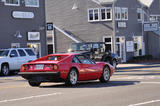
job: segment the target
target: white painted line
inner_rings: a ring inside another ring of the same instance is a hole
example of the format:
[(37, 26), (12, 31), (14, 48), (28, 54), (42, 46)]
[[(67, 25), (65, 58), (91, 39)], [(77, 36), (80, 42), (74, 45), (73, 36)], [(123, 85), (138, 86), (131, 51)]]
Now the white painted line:
[(30, 99), (44, 97), (57, 95), (61, 95), (62, 93), (61, 92), (57, 92), (57, 93), (46, 94), (33, 96), (26, 97), (13, 99), (8, 100), (4, 100), (0, 101), (0, 103), (12, 102), (17, 101)]
[(129, 106), (137, 106), (149, 104), (157, 102), (160, 102), (160, 100), (154, 100), (150, 101), (141, 103), (128, 105)]

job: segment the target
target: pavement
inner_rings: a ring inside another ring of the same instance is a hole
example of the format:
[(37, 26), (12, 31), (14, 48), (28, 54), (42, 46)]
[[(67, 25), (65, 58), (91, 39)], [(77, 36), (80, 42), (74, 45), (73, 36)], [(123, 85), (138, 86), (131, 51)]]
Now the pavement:
[(56, 106), (160, 106), (160, 91), (159, 93), (160, 85), (160, 64), (146, 63), (144, 64), (119, 64), (117, 68), (117, 70), (111, 78), (109, 83), (101, 83), (97, 80), (93, 81), (87, 81), (78, 83), (78, 85), (74, 87), (67, 87), (62, 83), (44, 83), (39, 87), (30, 87), (27, 82), (27, 81), (22, 78), (19, 76), (12, 76), (4, 77), (0, 76), (0, 106)]

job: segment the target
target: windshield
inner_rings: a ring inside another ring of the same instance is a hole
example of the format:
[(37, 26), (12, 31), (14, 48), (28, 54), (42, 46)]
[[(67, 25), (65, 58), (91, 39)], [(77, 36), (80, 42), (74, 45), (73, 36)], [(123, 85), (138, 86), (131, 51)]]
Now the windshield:
[(89, 44), (80, 43), (78, 44), (72, 44), (72, 50), (75, 51), (87, 51), (91, 50), (91, 46), (93, 45)]
[(4, 50), (0, 53), (0, 57), (3, 57), (6, 56), (4, 57), (8, 56), (9, 50)]

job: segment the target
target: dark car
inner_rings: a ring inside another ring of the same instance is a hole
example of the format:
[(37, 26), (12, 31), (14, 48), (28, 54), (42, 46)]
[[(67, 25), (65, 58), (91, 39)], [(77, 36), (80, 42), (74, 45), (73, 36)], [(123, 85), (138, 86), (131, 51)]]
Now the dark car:
[(104, 42), (83, 42), (81, 43), (72, 43), (71, 48), (72, 49), (68, 49), (72, 52), (83, 52), (83, 54), (85, 54), (91, 58), (92, 59), (96, 61), (101, 61), (110, 63), (112, 66), (113, 64), (113, 66), (115, 69), (118, 64), (118, 62), (119, 58), (118, 60), (118, 55), (114, 53), (110, 52), (112, 51), (107, 50)]

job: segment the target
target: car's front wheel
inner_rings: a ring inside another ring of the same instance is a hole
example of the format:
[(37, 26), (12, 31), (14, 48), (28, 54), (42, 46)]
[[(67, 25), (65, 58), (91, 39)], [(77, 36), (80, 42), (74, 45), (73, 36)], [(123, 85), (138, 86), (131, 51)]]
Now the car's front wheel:
[(111, 74), (109, 68), (108, 67), (104, 67), (102, 75), (100, 79), (99, 80), (104, 83), (104, 82), (108, 82), (110, 79)]
[(40, 86), (41, 82), (33, 81), (28, 81), (29, 85), (35, 87), (36, 87)]
[(78, 74), (76, 70), (77, 69), (71, 69), (68, 75), (67, 79), (65, 83), (67, 86), (73, 86), (77, 84), (78, 78)]
[(9, 66), (7, 64), (3, 64), (5, 65), (2, 65), (1, 73), (5, 76), (9, 75)]

